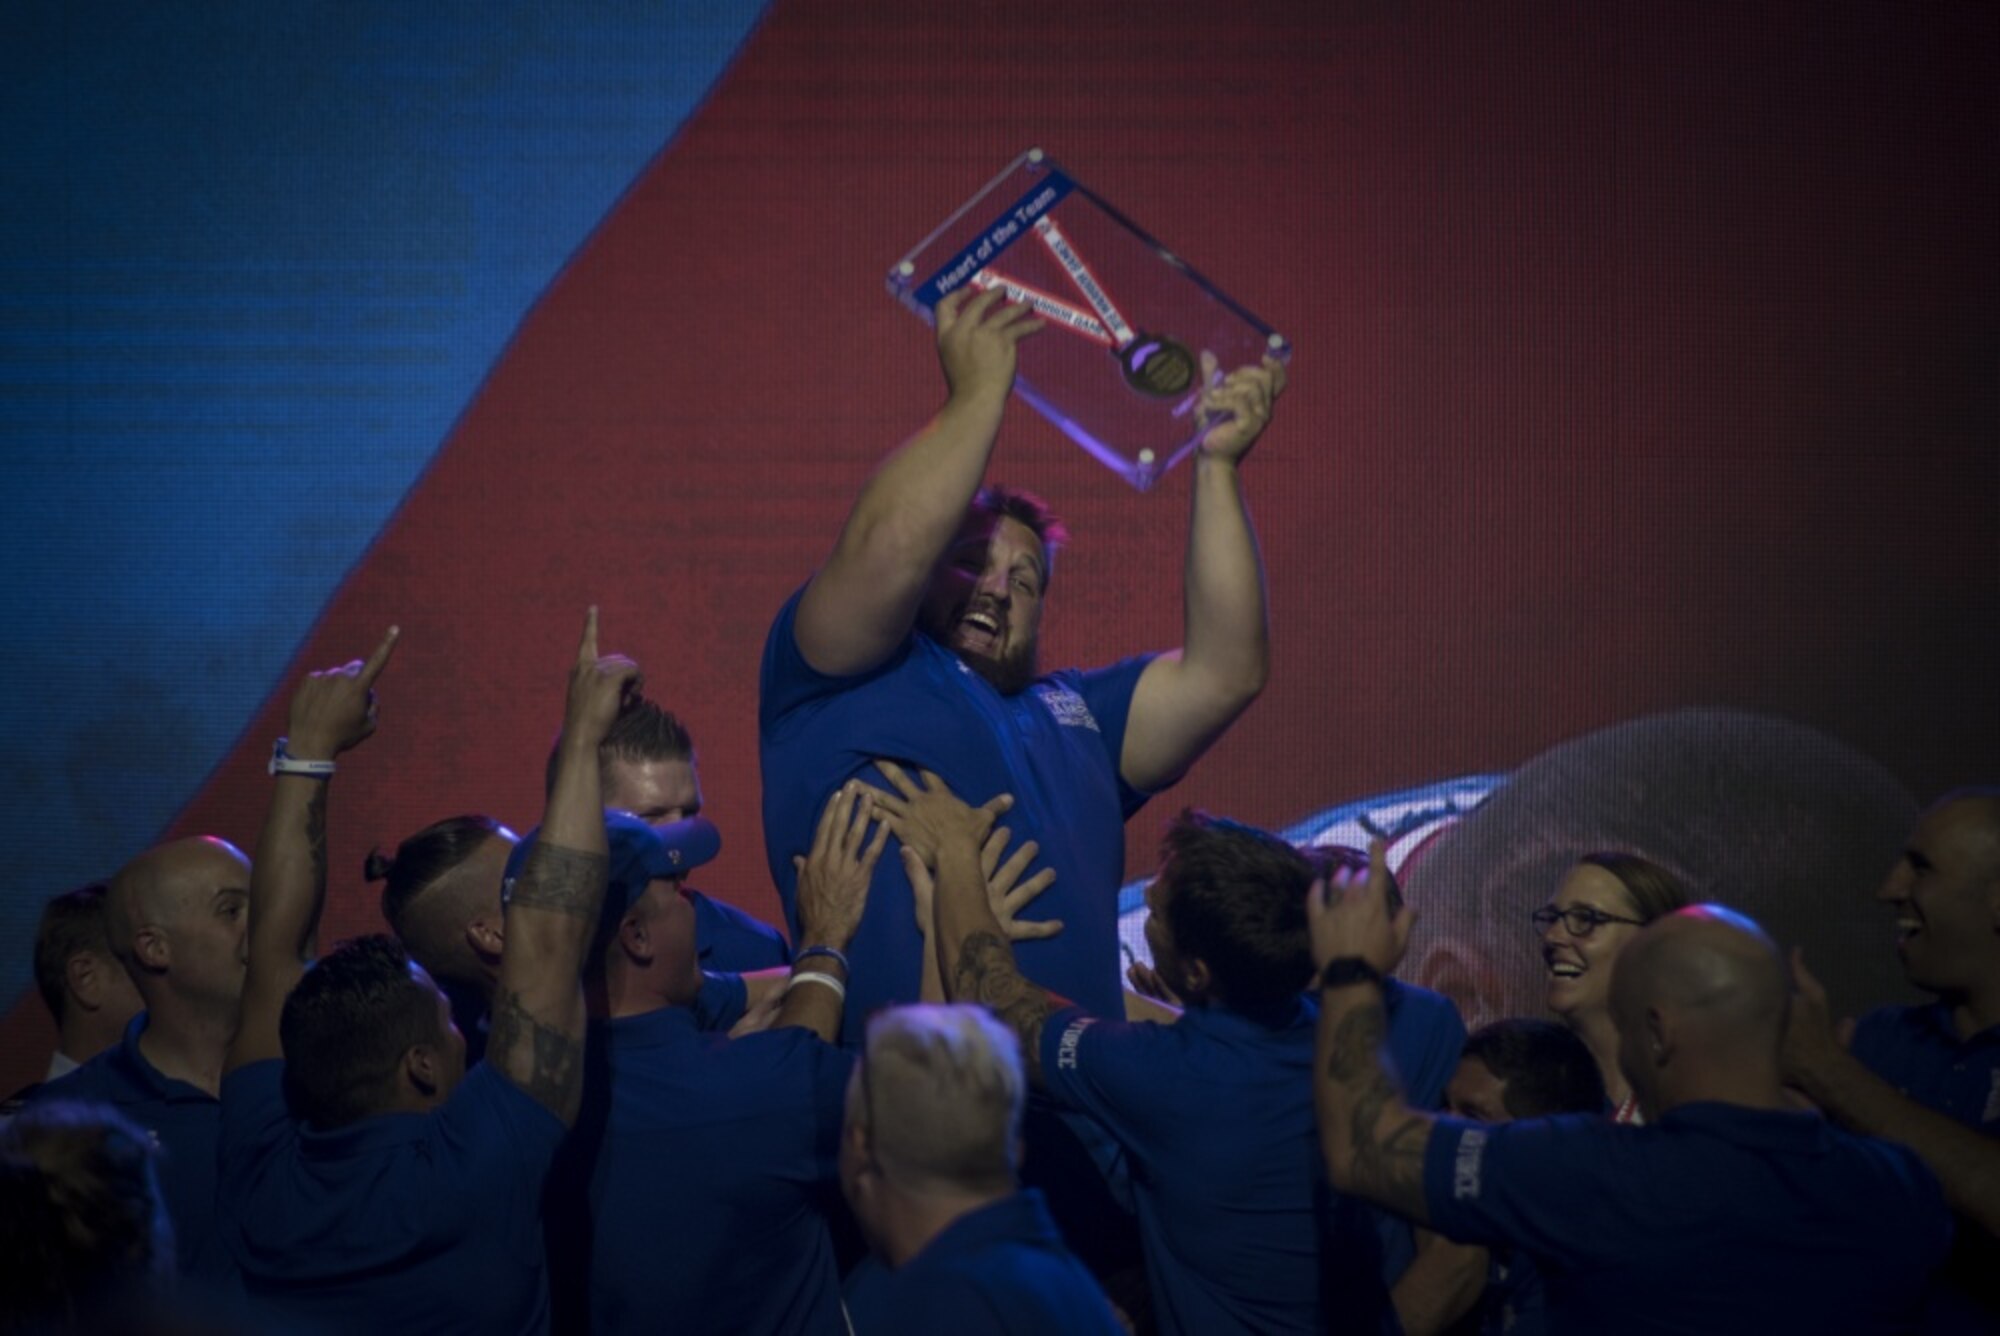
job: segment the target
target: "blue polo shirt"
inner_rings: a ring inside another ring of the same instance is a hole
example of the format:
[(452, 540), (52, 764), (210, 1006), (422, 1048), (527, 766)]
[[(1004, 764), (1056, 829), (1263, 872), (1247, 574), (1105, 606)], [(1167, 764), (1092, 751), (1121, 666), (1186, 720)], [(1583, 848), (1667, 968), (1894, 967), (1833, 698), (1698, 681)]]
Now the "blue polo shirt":
[(479, 1336), (547, 1332), (549, 1311), (540, 1204), (544, 1178), (565, 1129), (557, 1117), (486, 1063), (471, 1069), (442, 1106), (428, 1113), (385, 1113), (330, 1132), (307, 1130), (290, 1116), (282, 1090), (282, 1060), (247, 1064), (224, 1078), (217, 1206), (248, 1291), (276, 1314), (312, 1329), (346, 1332), (464, 1333)]
[(1380, 1243), (1372, 1218), (1361, 1202), (1332, 1191), (1324, 1174), (1313, 1100), (1316, 1000), (1301, 997), (1285, 1021), (1274, 1027), (1220, 1007), (1192, 1007), (1173, 1025), (1096, 1019), (1075, 1008), (1057, 1012), (1044, 1026), (1040, 1059), (1049, 1093), (1060, 1102), (1086, 1112), (1126, 1151), (1156, 1318), (1162, 1332), (1191, 1334), (1395, 1330), (1380, 1270)]
[(550, 1181), (549, 1234), (561, 1312), (568, 1317), (579, 1285), (585, 1290), (589, 1315), (559, 1327), (607, 1333), (680, 1329), (725, 1332), (800, 1333), (841, 1331), (840, 1284), (826, 1212), (839, 1208), (837, 1155), (851, 1055), (796, 1026), (737, 1038), (701, 1031), (691, 1010), (671, 1007), (592, 1025), (591, 1046), (605, 1055), (588, 1072), (582, 1111)]
[(945, 1228), (917, 1255), (892, 1271), (871, 1256), (856, 1269), (847, 1286), (847, 1312), (856, 1336), (1120, 1336), (1123, 1330), (1093, 1278), (1064, 1246), (1039, 1193), (1028, 1188), (968, 1213)]
[[(1850, 1049), (1863, 1064), (1910, 1099), (1990, 1137), (2000, 1135), (2000, 1027), (1993, 1027), (1964, 1040), (1957, 1038), (1947, 1003), (1882, 1008), (1859, 1021)], [(1923, 1329), (1929, 1334), (2000, 1331), (2000, 1245), (1982, 1230), (1970, 1227), (1959, 1230), (1951, 1258), (1941, 1275)]]
[(739, 973), (789, 965), (791, 952), (783, 936), (776, 929), (744, 911), (691, 888), (685, 892), (694, 909), (698, 961), (704, 970)]
[(1859, 1020), (1849, 1049), (1858, 1060), (1909, 1098), (1987, 1135), (2000, 1135), (2000, 1025), (1961, 1041), (1956, 1035), (1948, 1004), (1939, 1002), (1924, 1005), (1881, 1008)]
[(1432, 1128), (1424, 1165), (1424, 1193), (1433, 1228), (1459, 1241), (1513, 1245), (1533, 1255), (1545, 1285), (1550, 1332), (1704, 1333), (1841, 1332), (1848, 1336), (1913, 1331), (1931, 1271), (1945, 1258), (1952, 1227), (1939, 1184), (1913, 1153), (1900, 1146), (1843, 1132), (1813, 1114), (1704, 1103), (1678, 1107), (1650, 1126), (1618, 1126), (1597, 1115), (1570, 1115), (1491, 1126), (1443, 1118)]
[[(792, 630), (802, 590), (784, 604), (767, 640), (761, 669), (759, 714), (764, 828), (769, 864), (796, 938), (794, 854), (806, 852), (827, 797), (851, 776), (889, 788), (871, 763), (880, 756), (937, 773), (962, 798), (977, 805), (1004, 791), (1017, 800), (1003, 822), (1018, 844), (1038, 840), (1041, 864), (1056, 871), (1056, 882), (1025, 913), (1032, 918), (1061, 918), (1066, 929), (1052, 938), (1017, 945), (1020, 967), (1030, 978), (1102, 1015), (1122, 1012), (1116, 901), (1124, 866), (1124, 822), (1146, 799), (1122, 780), (1118, 768), (1133, 691), (1150, 658), (1141, 656), (1092, 673), (1067, 670), (1043, 676), (1015, 695), (1003, 696), (940, 642), (914, 631), (884, 664), (858, 677), (829, 677), (805, 663)], [(853, 963), (843, 1040), (858, 1043), (868, 1015), (881, 1006), (916, 1001), (921, 981), (921, 944), (909, 887), (894, 839), (879, 861), (859, 932), (846, 950)]]
[(166, 1207), (175, 1231), (178, 1262), (181, 1273), (224, 1288), (234, 1288), (237, 1268), (216, 1226), (216, 1147), (222, 1105), (204, 1090), (164, 1075), (147, 1060), (139, 1047), (149, 1016), (142, 1011), (128, 1024), (121, 1042), (67, 1075), (39, 1086), (32, 1101), (87, 1100), (105, 1103), (151, 1133), (160, 1152), (155, 1164)]

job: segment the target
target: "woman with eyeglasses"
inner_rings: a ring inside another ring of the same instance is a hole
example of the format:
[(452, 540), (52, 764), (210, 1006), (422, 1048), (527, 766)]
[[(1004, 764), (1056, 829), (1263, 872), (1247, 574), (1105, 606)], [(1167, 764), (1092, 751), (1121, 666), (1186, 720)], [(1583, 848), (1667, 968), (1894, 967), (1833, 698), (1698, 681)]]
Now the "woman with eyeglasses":
[(1548, 1009), (1583, 1041), (1595, 1058), (1618, 1123), (1641, 1122), (1636, 1099), (1617, 1062), (1619, 1039), (1609, 1006), (1612, 968), (1619, 954), (1644, 925), (1692, 902), (1681, 882), (1664, 868), (1634, 854), (1595, 852), (1582, 856), (1559, 883), (1553, 900), (1530, 916), (1541, 933)]

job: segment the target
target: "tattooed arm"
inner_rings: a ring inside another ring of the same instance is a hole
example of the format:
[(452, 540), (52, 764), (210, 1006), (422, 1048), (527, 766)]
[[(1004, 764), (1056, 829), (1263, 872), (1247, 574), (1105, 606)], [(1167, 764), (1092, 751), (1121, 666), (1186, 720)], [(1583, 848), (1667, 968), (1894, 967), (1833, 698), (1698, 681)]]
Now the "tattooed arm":
[(507, 897), (504, 920), (506, 945), (495, 995), (486, 1058), (499, 1072), (567, 1123), (574, 1122), (581, 1099), (586, 1018), (580, 973), (605, 895), (608, 859), (598, 764), (598, 744), (640, 682), (637, 665), (623, 656), (598, 656), (596, 608), (589, 611), (571, 678), (554, 782), (534, 847)]
[(1333, 1184), (1343, 1191), (1366, 1198), (1420, 1224), (1429, 1223), (1423, 1189), (1424, 1158), (1434, 1119), (1409, 1107), (1381, 1055), (1388, 1021), (1380, 990), (1375, 984), (1362, 982), (1322, 991), (1318, 1031), (1315, 1095), (1322, 1145)]
[[(938, 844), (933, 907), (942, 984), (948, 1001), (982, 1004), (1019, 1036), (1028, 1079), (1038, 1086), (1045, 1083), (1040, 1054), (1043, 1030), (1049, 1017), (1072, 1004), (1031, 982), (1020, 973), (1008, 937), (990, 905), (980, 846), (992, 816), (966, 807), (970, 820)], [(906, 848), (904, 856), (913, 884), (924, 871), (920, 858)]]
[[(1362, 979), (1322, 990), (1316, 1049), (1315, 1096), (1322, 1146), (1334, 1186), (1427, 1225), (1422, 1166), (1435, 1119), (1408, 1106), (1382, 1055), (1388, 1020), (1379, 984)], [(1315, 968), (1322, 970), (1331, 961), (1360, 961), (1381, 976), (1391, 973), (1405, 951), (1413, 915), (1395, 892), (1382, 841), (1372, 843), (1367, 873), (1343, 867), (1315, 882), (1308, 894), (1308, 922)]]
[[(226, 1055), (225, 1073), (251, 1062), (283, 1056), (278, 1029), (284, 1002), (312, 955), (327, 882), (326, 811), (331, 778), (282, 773), (274, 777), (272, 799), (256, 849), (251, 878), (246, 973), (236, 1032)], [(293, 761), (330, 761), (367, 738), (376, 727), (372, 686), (393, 652), (399, 631), (392, 627), (369, 660), (309, 675), (295, 693), (289, 709), (286, 752)]]

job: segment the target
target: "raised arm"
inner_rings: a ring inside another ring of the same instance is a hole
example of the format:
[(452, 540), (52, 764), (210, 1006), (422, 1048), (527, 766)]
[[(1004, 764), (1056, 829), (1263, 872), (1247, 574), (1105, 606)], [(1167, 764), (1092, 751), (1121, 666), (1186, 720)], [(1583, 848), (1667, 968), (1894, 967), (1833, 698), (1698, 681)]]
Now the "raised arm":
[[(1223, 418), (1205, 437), (1195, 456), (1191, 522), (1184, 571), (1184, 634), (1182, 649), (1156, 659), (1143, 673), (1134, 693), (1120, 761), (1121, 774), (1130, 785), (1149, 793), (1178, 780), (1260, 693), (1268, 677), (1268, 619), (1261, 561), (1238, 471), (1267, 422), (1286, 381), (1283, 365), (1267, 358), (1261, 367), (1238, 368), (1203, 396), (1202, 413)], [(1204, 354), (1204, 375), (1213, 379), (1214, 358)]]
[(809, 1028), (825, 1042), (834, 1042), (841, 1027), (848, 974), (845, 952), (861, 920), (873, 874), (889, 833), (887, 825), (876, 821), (870, 838), (871, 810), (861, 785), (851, 780), (834, 793), (821, 813), (812, 848), (806, 856), (794, 856), (800, 936), (799, 947), (774, 1026), (794, 1025)]
[(1904, 1144), (1916, 1153), (1939, 1180), (1954, 1211), (1992, 1237), (2000, 1237), (2000, 1141), (1904, 1096), (1845, 1049), (1831, 1025), (1825, 988), (1805, 967), (1802, 951), (1794, 950), (1792, 960), (1795, 988), (1784, 1050), (1786, 1078), (1831, 1118), (1856, 1132)]
[(1018, 1034), (1028, 1077), (1037, 1085), (1045, 1083), (1039, 1048), (1047, 1018), (1073, 1004), (1026, 979), (1019, 971), (1007, 932), (991, 902), (983, 848), (997, 815), (1012, 802), (1004, 796), (975, 809), (960, 801), (936, 775), (925, 772), (919, 784), (890, 762), (877, 765), (899, 791), (892, 820), (901, 841), (905, 869), (918, 895), (931, 894), (942, 987), (947, 1000), (981, 1004)]
[(1002, 302), (998, 289), (972, 296), (964, 288), (940, 300), (936, 308), (939, 353), (949, 391), (945, 406), (921, 432), (889, 456), (861, 490), (829, 560), (814, 576), (797, 610), (795, 640), (807, 663), (824, 674), (843, 676), (863, 672), (885, 661), (909, 634), (931, 574), (960, 527), (983, 478), (1015, 374), (1017, 342), (1043, 327), (1024, 307)]
[(535, 845), (506, 898), (504, 953), (494, 1001), (486, 1061), (568, 1124), (575, 1120), (582, 1088), (585, 1012), (579, 969), (602, 907), (608, 862), (597, 751), (605, 732), (640, 685), (639, 667), (628, 657), (598, 654), (598, 612), (590, 608), (570, 679), (553, 786)]
[[(1390, 913), (1390, 875), (1382, 841), (1371, 844), (1369, 869), (1364, 879), (1342, 867), (1309, 891), (1308, 913), (1315, 965), (1321, 972), (1321, 1007), (1317, 1033), (1315, 1095), (1323, 1151), (1334, 1186), (1425, 1225), (1429, 1221), (1423, 1189), (1424, 1156), (1435, 1119), (1408, 1106), (1383, 1054), (1387, 1019), (1379, 978), (1387, 977), (1404, 952), (1413, 915), (1404, 907)], [(1345, 981), (1326, 987), (1326, 968), (1332, 963)]]
[(313, 954), (327, 880), (326, 814), (333, 759), (372, 735), (376, 721), (373, 686), (393, 652), (400, 631), (393, 626), (365, 664), (358, 659), (336, 669), (311, 673), (298, 687), (290, 706), (284, 758), (294, 764), (327, 763), (318, 775), (278, 769), (252, 867), (246, 970), (237, 1030), (225, 1058), (225, 1074), (248, 1063), (282, 1056), (279, 1025), (284, 1003)]

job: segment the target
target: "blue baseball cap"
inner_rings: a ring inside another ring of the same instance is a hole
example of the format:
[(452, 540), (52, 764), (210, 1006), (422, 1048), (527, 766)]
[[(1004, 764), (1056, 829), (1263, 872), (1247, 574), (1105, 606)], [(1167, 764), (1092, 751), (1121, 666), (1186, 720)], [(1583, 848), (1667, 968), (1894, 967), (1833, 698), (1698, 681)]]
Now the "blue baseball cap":
[[(605, 814), (609, 862), (604, 914), (622, 917), (655, 878), (683, 876), (715, 859), (722, 843), (718, 829), (708, 819), (698, 816), (653, 827), (631, 813), (609, 809)], [(517, 844), (506, 862), (503, 897), (508, 896), (539, 838), (539, 826)]]

